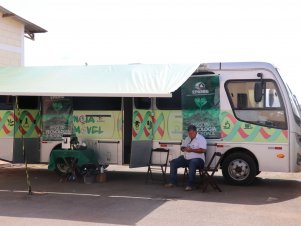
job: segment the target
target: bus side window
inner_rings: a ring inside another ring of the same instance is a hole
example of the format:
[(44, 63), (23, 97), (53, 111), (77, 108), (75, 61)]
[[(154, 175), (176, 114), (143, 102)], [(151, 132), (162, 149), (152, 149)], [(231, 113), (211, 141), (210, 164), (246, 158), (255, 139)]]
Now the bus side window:
[(172, 93), (172, 97), (170, 98), (156, 98), (156, 105), (159, 110), (181, 110), (181, 88), (179, 88), (174, 92)]
[(135, 98), (134, 99), (134, 104), (136, 109), (150, 109), (151, 107), (151, 98), (139, 97)]
[(19, 96), (18, 99), (18, 107), (21, 109), (38, 109), (39, 107), (39, 98), (36, 96)]
[(13, 108), (13, 97), (11, 96), (0, 96), (0, 110), (12, 110)]
[(230, 80), (226, 82), (225, 86), (228, 96), (230, 102), (235, 115), (237, 119), (246, 122), (273, 128), (283, 129), (287, 129), (287, 124), (285, 112), (283, 102), (275, 82), (270, 80), (264, 80), (263, 98), (260, 102), (256, 102), (254, 96), (254, 86), (257, 80)]
[(274, 108), (281, 107), (281, 105), (277, 89), (276, 88), (274, 83), (272, 82), (266, 82), (266, 107), (269, 108)]
[(73, 109), (76, 110), (121, 110), (121, 98), (117, 97), (74, 97), (73, 100)]

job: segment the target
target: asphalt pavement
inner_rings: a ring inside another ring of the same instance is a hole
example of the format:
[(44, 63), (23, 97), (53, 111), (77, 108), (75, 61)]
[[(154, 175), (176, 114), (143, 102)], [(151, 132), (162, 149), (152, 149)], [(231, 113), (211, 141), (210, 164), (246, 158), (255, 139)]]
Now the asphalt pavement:
[[(126, 166), (109, 166), (107, 174), (107, 182), (103, 183), (84, 184), (82, 178), (75, 182), (70, 182), (48, 170), (46, 165), (29, 165), (29, 172), (33, 195), (28, 195), (28, 190), (24, 165), (15, 165), (2, 162), (0, 166), (0, 225), (116, 225), (257, 225), (300, 225), (301, 197), (301, 173), (261, 173), (251, 186), (231, 186), (226, 183), (220, 173), (215, 177), (223, 192), (218, 192), (209, 187), (205, 194), (199, 188), (189, 192), (184, 191), (184, 185), (173, 188), (164, 188), (160, 180), (145, 184), (146, 168), (130, 169)], [(184, 180), (180, 171), (179, 181)], [(155, 175), (157, 179), (161, 179), (160, 175)]]

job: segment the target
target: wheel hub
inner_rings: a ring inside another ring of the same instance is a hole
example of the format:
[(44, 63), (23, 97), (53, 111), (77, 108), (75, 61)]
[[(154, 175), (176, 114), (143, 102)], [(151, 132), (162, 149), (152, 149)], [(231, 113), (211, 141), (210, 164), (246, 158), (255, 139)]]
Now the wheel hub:
[(244, 180), (248, 177), (250, 173), (250, 169), (249, 164), (245, 161), (241, 159), (235, 159), (229, 164), (228, 171), (231, 178), (235, 180), (240, 180), (238, 181)]
[(241, 173), (242, 171), (242, 167), (238, 166), (235, 168), (236, 173)]

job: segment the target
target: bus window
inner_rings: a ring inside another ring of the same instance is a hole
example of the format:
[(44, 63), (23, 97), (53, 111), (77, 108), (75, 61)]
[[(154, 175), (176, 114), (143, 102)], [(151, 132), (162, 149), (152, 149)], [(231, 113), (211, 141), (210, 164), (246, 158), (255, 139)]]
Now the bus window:
[(18, 99), (18, 105), (20, 109), (38, 109), (39, 107), (39, 98), (35, 96), (19, 96)]
[(281, 96), (280, 95), (278, 87), (274, 81), (264, 81), (263, 87), (264, 87), (262, 100), (260, 102), (256, 102), (254, 96), (254, 88), (256, 80), (229, 80), (225, 85), (228, 97), (235, 115), (239, 120), (272, 128), (287, 129), (286, 117)]
[(117, 97), (74, 97), (73, 100), (73, 109), (76, 110), (121, 110), (121, 98)]
[(265, 104), (267, 108), (277, 108), (281, 107), (281, 105), (278, 92), (276, 88), (274, 83), (272, 82), (266, 82), (266, 86), (265, 88), (266, 92), (265, 99), (266, 97), (265, 103), (267, 104)]
[(181, 110), (181, 87), (174, 92), (172, 94), (172, 98), (156, 98), (156, 105), (159, 110)]
[(13, 108), (13, 97), (11, 96), (0, 96), (0, 110), (12, 110)]
[(151, 98), (137, 97), (139, 98), (134, 98), (134, 104), (136, 109), (150, 109), (151, 107)]

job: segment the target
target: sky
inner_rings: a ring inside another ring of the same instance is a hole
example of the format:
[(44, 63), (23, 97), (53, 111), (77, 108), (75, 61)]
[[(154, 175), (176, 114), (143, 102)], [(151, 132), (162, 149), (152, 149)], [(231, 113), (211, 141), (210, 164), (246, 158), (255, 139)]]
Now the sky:
[(222, 62), (262, 61), (271, 63), (279, 69), (282, 76), (301, 101), (301, 43), (301, 2), (297, 0), (226, 0), (121, 0), (0, 0), (0, 5), (49, 31), (43, 34), (37, 34), (35, 41), (25, 39), (25, 66), (64, 65), (105, 64), (152, 63), (199, 63)]

